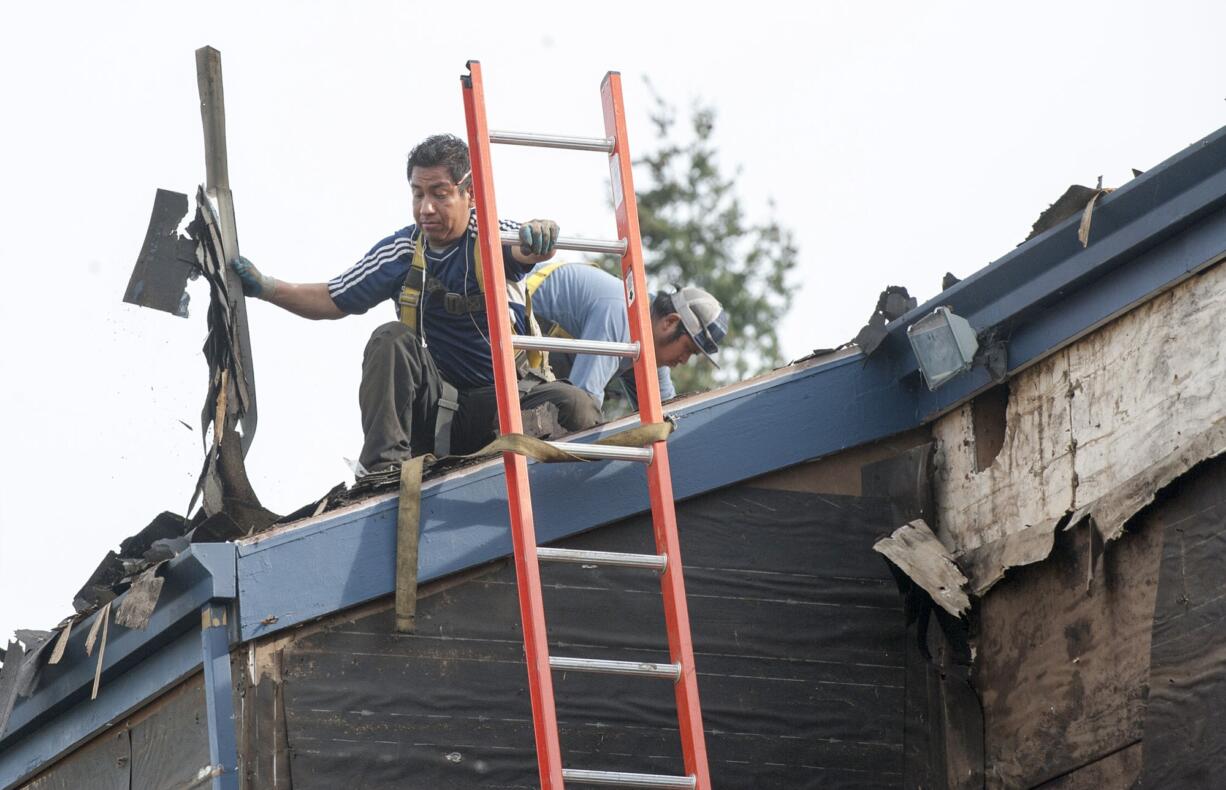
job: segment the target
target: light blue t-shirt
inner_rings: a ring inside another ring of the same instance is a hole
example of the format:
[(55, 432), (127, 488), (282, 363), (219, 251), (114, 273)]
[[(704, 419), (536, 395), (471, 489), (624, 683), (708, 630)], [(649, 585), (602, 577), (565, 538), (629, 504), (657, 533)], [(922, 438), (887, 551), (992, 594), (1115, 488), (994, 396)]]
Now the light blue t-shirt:
[[(557, 324), (575, 338), (628, 343), (630, 339), (623, 286), (619, 279), (594, 266), (575, 263), (560, 266), (550, 273), (535, 291), (531, 301), (534, 315)], [(603, 405), (605, 387), (611, 379), (632, 369), (631, 361), (620, 358), (599, 355), (581, 354), (576, 356), (569, 378), (571, 383), (591, 394), (599, 406)], [(658, 368), (661, 401), (676, 395), (667, 366)], [(546, 263), (537, 264), (529, 275), (550, 264)]]

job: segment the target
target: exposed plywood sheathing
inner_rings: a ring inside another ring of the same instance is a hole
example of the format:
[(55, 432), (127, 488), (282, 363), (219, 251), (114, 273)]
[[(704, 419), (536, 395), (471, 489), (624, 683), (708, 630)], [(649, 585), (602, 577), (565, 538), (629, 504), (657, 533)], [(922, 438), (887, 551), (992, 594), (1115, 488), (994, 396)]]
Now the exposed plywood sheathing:
[(917, 520), (896, 529), (891, 535), (876, 542), (873, 548), (902, 570), (913, 581), (925, 590), (938, 605), (954, 616), (961, 616), (969, 609), (970, 603), (966, 593), (967, 579), (959, 569), (945, 547), (938, 541), (924, 521)]
[(1006, 414), (1007, 427), (1003, 446), (990, 468), (976, 473), (972, 408), (969, 403), (933, 424), (933, 436), (938, 442), (936, 489), (938, 516), (938, 535), (950, 549), (965, 550), (999, 538), (1025, 525), (1040, 523), (1069, 509), (1073, 501), (1073, 458), (1069, 429), (1067, 353), (1061, 352), (1012, 380), (1010, 399)]
[(969, 403), (937, 421), (933, 427), (939, 454), (937, 481), (938, 535), (952, 550), (966, 551), (1031, 526), (1058, 519), (1113, 492), (1160, 461), (1177, 453), (1192, 437), (1206, 432), (1221, 418), (1226, 367), (1218, 340), (1226, 303), (1226, 267), (1215, 266), (1137, 308), (1012, 379), (1003, 447), (990, 467), (977, 472), (973, 409)]

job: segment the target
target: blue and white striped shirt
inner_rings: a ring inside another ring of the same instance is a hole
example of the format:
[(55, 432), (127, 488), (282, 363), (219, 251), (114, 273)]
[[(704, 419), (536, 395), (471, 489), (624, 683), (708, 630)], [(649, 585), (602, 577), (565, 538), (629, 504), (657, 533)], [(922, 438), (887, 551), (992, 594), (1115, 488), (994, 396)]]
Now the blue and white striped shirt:
[[(439, 371), (445, 379), (460, 390), (493, 384), (492, 364), (485, 311), (455, 315), (444, 309), (444, 293), (436, 292), (423, 300), (421, 308), (423, 338)], [(329, 293), (339, 309), (348, 314), (362, 314), (383, 301), (390, 300), (398, 315), (400, 290), (410, 270), (416, 245), (424, 242), (416, 225), (410, 225), (377, 242), (364, 257), (344, 272), (328, 282)], [(480, 293), (476, 269), (477, 224), (473, 209), (466, 236), (441, 250), (425, 249), (427, 274), (443, 283), (448, 292), (475, 295)], [(503, 256), (512, 322), (515, 333), (526, 334), (526, 314), (520, 285), (529, 268), (515, 261), (508, 246), (503, 246)], [(520, 223), (500, 221), (500, 230), (517, 230)]]

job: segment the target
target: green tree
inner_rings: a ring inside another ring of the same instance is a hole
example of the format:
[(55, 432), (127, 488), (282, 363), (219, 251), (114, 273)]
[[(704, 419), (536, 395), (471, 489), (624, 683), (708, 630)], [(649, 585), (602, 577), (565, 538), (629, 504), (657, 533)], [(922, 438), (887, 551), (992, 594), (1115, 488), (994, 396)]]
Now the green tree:
[[(673, 379), (679, 393), (697, 391), (751, 376), (783, 363), (776, 326), (791, 307), (792, 293), (788, 276), (795, 264), (797, 250), (793, 232), (777, 223), (774, 202), (767, 201), (766, 220), (760, 224), (750, 221), (736, 192), (736, 174), (727, 177), (721, 168), (714, 143), (716, 112), (712, 107), (697, 102), (688, 116), (689, 134), (679, 136), (677, 110), (657, 94), (651, 119), (657, 138), (653, 149), (636, 161), (636, 191), (648, 282), (652, 292), (690, 285), (702, 286), (720, 300), (729, 314), (730, 330), (718, 356), (720, 370), (700, 361), (673, 370)], [(610, 269), (619, 270), (616, 261), (606, 261)]]

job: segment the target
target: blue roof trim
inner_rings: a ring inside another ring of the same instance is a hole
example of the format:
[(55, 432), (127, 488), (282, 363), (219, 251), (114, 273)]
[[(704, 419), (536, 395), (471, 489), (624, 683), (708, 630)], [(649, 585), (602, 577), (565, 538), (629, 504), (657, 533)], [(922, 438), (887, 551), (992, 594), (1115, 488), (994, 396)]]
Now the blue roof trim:
[[(1074, 290), (1032, 315), (1030, 320), (1013, 326), (1008, 337), (1008, 369), (1011, 374), (1045, 357), (1137, 305), (1218, 261), (1226, 252), (1226, 207), (1192, 224), (1179, 235), (1145, 251), (1094, 280), (1093, 287)], [(978, 367), (933, 392), (920, 385), (918, 413), (925, 421), (963, 402), (993, 383), (983, 367)]]
[[(684, 498), (913, 427), (914, 403), (887, 378), (862, 368), (863, 354), (854, 353), (844, 358), (789, 371), (734, 389), (722, 391), (672, 411), (679, 426), (668, 442), (675, 496)], [(238, 573), (241, 639), (256, 638), (393, 591), (396, 499), (388, 499), (239, 547)], [(419, 579), (423, 583), (510, 554), (505, 487), (501, 460), (444, 479), (423, 489)], [(545, 543), (647, 510), (648, 502), (644, 471), (634, 463), (607, 462), (579, 464), (529, 464), (538, 539)], [(624, 426), (614, 425), (591, 435), (598, 437)], [(575, 496), (579, 490), (593, 492), (591, 496)]]
[[(1039, 313), (1087, 283), (1097, 281), (1152, 248), (1189, 229), (1226, 205), (1226, 128), (1221, 129), (1100, 199), (1094, 210), (1089, 245), (1083, 249), (1077, 237), (1080, 215), (1069, 219), (1028, 242), (891, 323), (887, 328), (888, 336), (873, 359), (888, 358), (900, 379), (917, 370), (905, 333), (907, 327), (939, 305), (948, 305), (980, 332), (990, 329), (1008, 333), (1022, 323), (1045, 320)], [(1164, 265), (1157, 268), (1157, 280), (1168, 277), (1170, 268)], [(1010, 370), (1014, 369), (1014, 349), (1010, 349)], [(1128, 304), (1110, 305), (1116, 313)]]
[[(232, 599), (237, 595), (235, 544), (196, 544), (170, 562), (162, 574), (165, 581), (158, 605), (145, 630), (129, 629), (110, 621), (101, 688), (104, 692), (113, 686), (129, 687), (116, 682), (132, 675), (129, 670), (139, 665), (144, 673), (143, 661), (177, 639), (183, 633), (199, 627), (200, 608), (210, 600)], [(96, 712), (110, 709), (101, 703), (102, 695), (91, 704), (88, 698), (95, 674), (97, 654), (86, 656), (84, 646), (90, 628), (97, 617), (97, 612), (74, 626), (63, 658), (59, 664), (44, 666), (39, 675), (37, 687), (30, 697), (18, 700), (4, 736), (0, 741), (0, 785), (15, 780), (12, 743), (47, 719), (66, 712), (71, 719), (79, 709), (89, 722), (97, 718)], [(180, 675), (151, 678), (152, 685), (139, 685), (132, 688), (163, 688)], [(74, 743), (69, 736), (56, 736), (50, 742), (66, 748)], [(180, 663), (153, 663), (158, 670), (171, 669), (178, 673)], [(193, 634), (195, 665), (200, 663), (199, 635)], [(129, 700), (115, 709), (127, 710), (140, 701)], [(119, 699), (121, 695), (108, 691), (108, 699)], [(65, 729), (70, 735), (77, 732), (78, 726)], [(104, 723), (120, 713), (112, 711)], [(58, 751), (47, 751), (45, 757), (53, 756)], [(121, 596), (114, 601), (116, 606), (123, 600)]]

